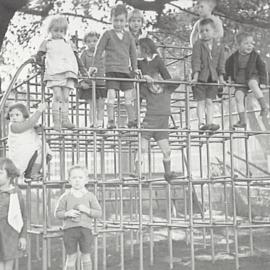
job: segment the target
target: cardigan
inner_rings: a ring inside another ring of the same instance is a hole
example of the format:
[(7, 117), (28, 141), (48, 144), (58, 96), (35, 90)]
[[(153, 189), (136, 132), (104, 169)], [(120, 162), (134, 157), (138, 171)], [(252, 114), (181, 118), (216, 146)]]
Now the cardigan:
[[(246, 73), (246, 79), (248, 80), (255, 76), (259, 78), (259, 83), (263, 84), (267, 84), (267, 75), (266, 66), (260, 55), (254, 50), (250, 53), (250, 56), (247, 64)], [(239, 68), (239, 50), (238, 50), (234, 53), (227, 59), (226, 64), (226, 75), (232, 79), (234, 82), (236, 78)]]

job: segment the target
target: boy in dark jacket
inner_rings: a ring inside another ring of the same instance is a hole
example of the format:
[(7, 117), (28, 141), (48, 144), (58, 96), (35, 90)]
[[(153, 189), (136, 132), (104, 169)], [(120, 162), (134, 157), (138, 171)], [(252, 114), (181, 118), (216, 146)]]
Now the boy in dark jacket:
[(239, 121), (233, 127), (244, 128), (246, 127), (246, 122), (244, 102), (244, 98), (247, 93), (249, 88), (253, 92), (259, 103), (261, 107), (261, 111), (260, 115), (263, 117), (267, 117), (268, 113), (268, 108), (261, 90), (259, 84), (266, 84), (267, 78), (266, 68), (265, 64), (258, 53), (254, 49), (254, 40), (252, 34), (245, 32), (241, 32), (236, 36), (236, 40), (238, 45), (238, 50), (230, 56), (226, 62), (226, 71), (229, 81), (239, 84), (244, 84), (249, 87), (241, 87), (236, 89), (235, 94), (237, 108), (239, 116)]
[[(218, 81), (223, 84), (224, 83), (223, 74), (225, 74), (225, 62), (224, 47), (220, 43), (215, 40), (215, 24), (213, 20), (209, 18), (200, 21), (200, 32), (201, 38), (195, 42), (192, 52), (192, 68), (193, 76), (192, 83), (202, 82), (203, 83), (217, 83)], [(199, 124), (199, 130), (203, 131), (207, 130), (216, 131), (221, 127), (217, 124), (213, 123), (213, 99), (216, 98), (218, 86), (198, 84), (193, 87), (193, 92), (194, 98), (197, 102), (197, 112)], [(204, 121), (205, 112), (207, 119), (206, 124)]]

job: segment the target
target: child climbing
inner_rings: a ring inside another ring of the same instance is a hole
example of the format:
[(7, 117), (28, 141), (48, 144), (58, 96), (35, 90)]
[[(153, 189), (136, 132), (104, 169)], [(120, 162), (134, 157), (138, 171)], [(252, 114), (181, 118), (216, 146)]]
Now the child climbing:
[[(43, 112), (46, 110), (47, 106), (45, 103), (41, 103), (34, 114), (31, 117), (26, 106), (22, 103), (18, 102), (13, 104), (9, 106), (6, 118), (10, 121), (9, 125), (8, 140), (7, 142), (8, 146), (8, 157), (13, 161), (15, 165), (18, 169), (21, 175), (23, 175), (28, 178), (36, 179), (40, 177), (40, 172), (42, 165), (42, 142), (41, 138), (38, 134), (36, 128), (38, 122)], [(36, 156), (35, 160), (31, 168), (28, 168), (29, 162), (35, 156)], [(49, 149), (47, 145), (47, 154), (49, 159), (51, 158), (51, 154)], [(30, 171), (25, 175), (27, 169)]]

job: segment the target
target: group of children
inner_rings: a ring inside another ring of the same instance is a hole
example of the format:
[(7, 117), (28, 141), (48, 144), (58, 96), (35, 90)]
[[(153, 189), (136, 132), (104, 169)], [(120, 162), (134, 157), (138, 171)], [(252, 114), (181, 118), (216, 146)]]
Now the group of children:
[[(153, 82), (161, 77), (169, 81), (171, 77), (152, 40), (142, 32), (143, 17), (140, 11), (134, 10), (129, 15), (124, 4), (118, 4), (111, 9), (112, 29), (106, 31), (100, 36), (95, 32), (90, 32), (85, 35), (84, 42), (87, 47), (82, 53), (80, 57), (74, 45), (66, 40), (68, 21), (62, 16), (54, 17), (49, 24), (48, 31), (49, 37), (41, 44), (35, 61), (42, 66), (45, 55), (45, 70), (44, 79), (48, 88), (53, 90), (52, 112), (55, 131), (60, 131), (62, 127), (70, 129), (75, 128), (68, 118), (69, 106), (69, 93), (78, 86), (79, 98), (87, 100), (91, 108), (89, 114), (91, 127), (103, 128), (105, 98), (107, 101), (108, 128), (115, 128), (114, 105), (117, 90), (123, 91), (128, 119), (128, 127), (133, 128), (137, 127), (137, 114), (134, 102), (135, 96), (134, 84), (130, 81), (116, 80), (120, 78), (133, 78), (135, 74), (141, 74), (146, 83), (140, 83), (140, 97), (146, 100), (146, 114), (142, 124), (146, 130), (142, 132), (142, 154), (147, 152), (148, 142), (151, 138), (155, 139), (163, 153), (164, 177), (168, 182), (177, 176), (171, 171), (168, 126), (170, 112), (171, 94), (178, 86), (171, 84), (157, 84)], [(267, 73), (265, 65), (260, 56), (254, 49), (254, 41), (252, 33), (241, 32), (235, 37), (239, 49), (226, 60), (222, 39), (223, 31), (221, 20), (212, 13), (216, 4), (215, 0), (200, 0), (198, 6), (200, 18), (194, 26), (191, 34), (192, 56), (192, 86), (194, 98), (197, 102), (197, 113), (200, 133), (207, 131), (216, 131), (220, 126), (213, 121), (213, 101), (217, 96), (218, 83), (225, 86), (226, 82), (246, 85), (236, 88), (235, 95), (240, 120), (234, 126), (240, 128), (246, 128), (244, 100), (249, 88), (261, 104), (261, 117), (267, 117), (268, 109), (259, 84), (266, 84)], [(24, 249), (26, 244), (25, 237), (25, 216), (22, 198), (19, 191), (12, 183), (15, 177), (24, 173), (32, 156), (36, 155), (31, 171), (31, 177), (39, 172), (42, 163), (41, 140), (36, 133), (35, 126), (42, 114), (48, 108), (42, 103), (31, 117), (25, 105), (17, 103), (9, 107), (7, 117), (10, 121), (8, 139), (9, 155), (10, 159), (0, 159), (0, 270), (12, 269), (13, 259), (21, 254), (19, 248)], [(85, 188), (88, 178), (86, 169), (76, 165), (69, 170), (71, 189), (60, 198), (55, 211), (56, 217), (64, 221), (64, 241), (67, 254), (66, 269), (71, 270), (75, 267), (77, 244), (79, 244), (82, 254), (83, 269), (91, 269), (90, 245), (91, 239), (92, 218), (100, 217), (101, 209), (95, 196)], [(98, 77), (108, 77), (112, 80), (96, 79), (96, 89), (97, 111), (93, 111), (92, 82), (87, 76), (94, 73)], [(11, 254), (7, 248), (9, 240), (5, 238), (11, 230), (14, 241), (10, 245), (15, 251)], [(16, 223), (9, 210), (12, 205), (19, 213)], [(140, 169), (141, 163), (136, 154), (135, 165), (136, 174)], [(78, 82), (79, 71), (83, 78)], [(125, 29), (128, 21), (129, 29)]]

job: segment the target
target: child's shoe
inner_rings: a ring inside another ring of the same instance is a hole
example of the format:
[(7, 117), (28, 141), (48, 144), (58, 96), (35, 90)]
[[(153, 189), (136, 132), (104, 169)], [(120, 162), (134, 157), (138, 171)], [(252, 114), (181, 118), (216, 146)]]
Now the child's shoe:
[(72, 123), (71, 122), (68, 117), (64, 118), (63, 116), (62, 123), (62, 127), (69, 129), (74, 129), (75, 127), (76, 126)]
[(107, 129), (115, 129), (116, 127), (114, 120), (109, 120), (108, 122)]
[(247, 126), (245, 122), (238, 121), (237, 123), (233, 125), (233, 128), (246, 128), (246, 126)]
[(213, 124), (209, 124), (208, 126), (208, 129), (212, 131), (217, 131), (220, 127), (220, 125), (212, 123)]
[(135, 120), (133, 121), (129, 121), (127, 125), (129, 129), (130, 128), (137, 128), (137, 121)]
[(200, 124), (199, 125), (198, 129), (200, 130), (199, 134), (203, 134), (205, 130), (210, 129), (207, 127), (209, 126), (203, 123), (202, 123)]
[(164, 177), (167, 182), (169, 182), (177, 177), (177, 174), (176, 173), (172, 171), (173, 172), (167, 173), (166, 174), (165, 172)]

